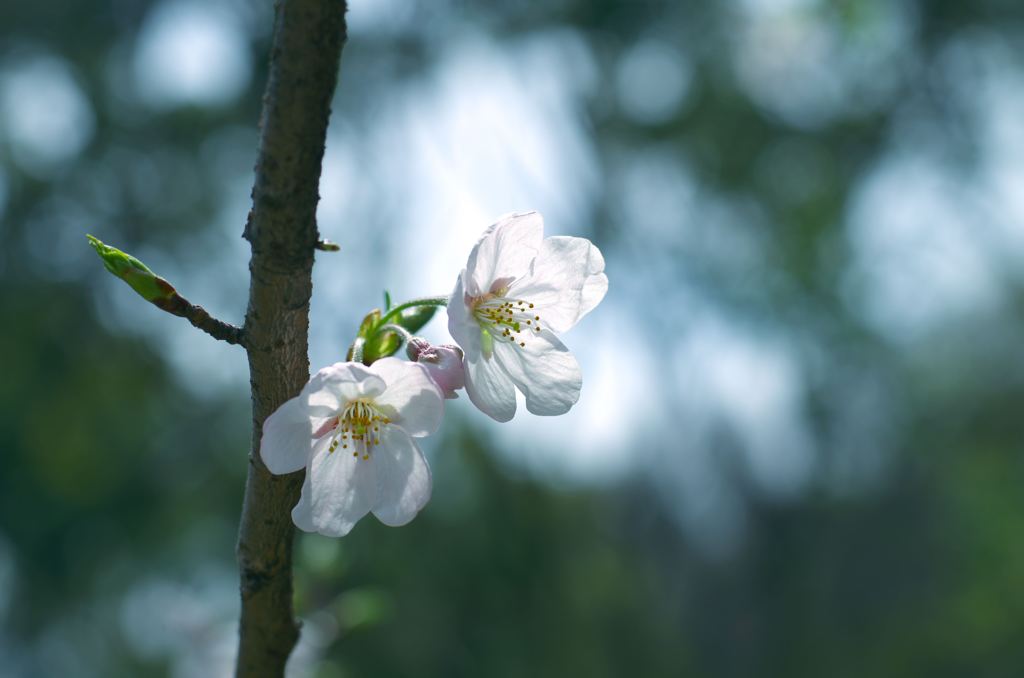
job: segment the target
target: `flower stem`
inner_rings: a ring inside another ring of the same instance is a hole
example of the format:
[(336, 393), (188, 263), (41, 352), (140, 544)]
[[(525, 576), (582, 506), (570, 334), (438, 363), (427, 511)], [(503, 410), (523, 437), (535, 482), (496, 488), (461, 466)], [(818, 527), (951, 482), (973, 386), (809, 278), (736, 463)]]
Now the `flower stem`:
[(381, 325), (386, 324), (394, 318), (399, 316), (406, 309), (425, 306), (448, 306), (448, 296), (435, 296), (433, 297), (426, 297), (414, 299), (395, 306), (382, 316), (379, 322)]
[(399, 335), (403, 342), (408, 342), (413, 336), (409, 331), (397, 324), (388, 323), (379, 327), (378, 329), (378, 333), (386, 331), (391, 331)]

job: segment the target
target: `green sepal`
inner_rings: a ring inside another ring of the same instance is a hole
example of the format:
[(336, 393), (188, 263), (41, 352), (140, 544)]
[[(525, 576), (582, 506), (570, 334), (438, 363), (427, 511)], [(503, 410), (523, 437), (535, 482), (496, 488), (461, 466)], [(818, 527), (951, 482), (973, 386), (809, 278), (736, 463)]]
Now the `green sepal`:
[(436, 312), (438, 306), (420, 306), (408, 309), (402, 312), (399, 317), (394, 320), (394, 323), (402, 327), (412, 334), (415, 334), (430, 321)]
[(365, 339), (369, 339), (375, 331), (380, 322), (381, 316), (382, 315), (380, 309), (374, 309), (365, 316), (357, 332), (357, 336)]
[(364, 349), (364, 363), (370, 364), (379, 359), (393, 355), (399, 348), (401, 344), (401, 337), (393, 331), (388, 330), (380, 332), (367, 342)]
[[(381, 317), (381, 313), (380, 309), (373, 309), (363, 319), (358, 329), (356, 337), (356, 342), (362, 340), (364, 348), (363, 355), (365, 360), (365, 349), (369, 339), (374, 333), (380, 322)], [(354, 357), (355, 342), (349, 348), (346, 354), (346, 361), (352, 361)]]
[[(369, 364), (378, 359), (395, 354), (401, 346), (402, 338), (398, 333), (388, 330), (376, 332), (367, 342), (364, 353), (365, 362)], [(422, 328), (434, 315), (437, 307), (433, 306), (412, 307), (402, 312), (399, 317), (392, 319), (393, 323), (406, 329), (410, 334), (414, 334)]]
[[(385, 291), (385, 303), (387, 307), (382, 315), (381, 309), (374, 309), (364, 317), (357, 333), (357, 338), (364, 340), (362, 357), (365, 364), (370, 364), (379, 359), (393, 355), (401, 348), (402, 336), (393, 330), (381, 330), (383, 316), (391, 306), (390, 294)], [(437, 306), (419, 306), (406, 309), (388, 321), (401, 327), (411, 334), (415, 334), (431, 319), (437, 310)], [(350, 348), (346, 360), (352, 360), (354, 351)]]
[(385, 289), (384, 294), (385, 307), (384, 310), (385, 313), (391, 310), (392, 304), (390, 293)]
[(164, 279), (158, 276), (138, 259), (116, 248), (107, 245), (91, 235), (85, 235), (102, 260), (106, 269), (111, 273), (125, 282), (142, 297), (148, 301), (162, 307), (166, 305), (177, 297), (177, 293), (174, 287)]

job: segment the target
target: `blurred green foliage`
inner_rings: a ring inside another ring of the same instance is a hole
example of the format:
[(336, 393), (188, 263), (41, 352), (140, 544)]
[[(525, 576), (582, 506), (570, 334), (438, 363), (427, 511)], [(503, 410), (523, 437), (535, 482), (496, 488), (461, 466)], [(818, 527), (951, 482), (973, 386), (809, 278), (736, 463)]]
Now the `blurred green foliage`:
[[(567, 27), (582, 36), (594, 54), (598, 83), (583, 104), (605, 182), (590, 209), (602, 249), (651, 263), (615, 280), (638, 307), (682, 284), (696, 286), (720, 308), (754, 326), (771, 324), (829, 351), (812, 372), (808, 404), (821, 477), (802, 495), (781, 499), (763, 491), (740, 467), (724, 470), (743, 498), (744, 537), (730, 553), (710, 554), (680, 526), (677, 508), (656, 481), (662, 469), (628, 474), (606, 487), (560, 485), (535, 477), (499, 454), (487, 428), (450, 416), (435, 456), (435, 498), (413, 524), (395, 531), (368, 519), (343, 541), (302, 534), (298, 540), (297, 608), (307, 622), (294, 670), (313, 676), (831, 676), (1018, 676), (1024, 659), (1018, 631), (1024, 626), (1024, 421), (1024, 297), (1019, 273), (1005, 275), (1005, 308), (998, 319), (972, 317), (910, 345), (883, 335), (850, 308), (842, 265), (851, 252), (842, 227), (856, 184), (908, 131), (939, 130), (944, 163), (967, 175), (977, 160), (976, 132), (943, 86), (936, 66), (955, 39), (976, 35), (993, 44), (1021, 44), (1024, 16), (1019, 2), (805, 2), (807, 15), (826, 16), (836, 44), (857, 56), (871, 55), (879, 23), (897, 5), (916, 26), (897, 61), (883, 66), (901, 75), (882, 103), (800, 125), (738, 84), (727, 55), (741, 36), (743, 3), (648, 2), (446, 3), (405, 13), (393, 30), (354, 31), (347, 49), (335, 125), (373, 118), (377, 99), (424, 72), (470, 23), (498, 43)], [(38, 53), (60, 57), (93, 106), (94, 132), (82, 151), (42, 171), (16, 154), (17, 139), (0, 137), (3, 247), (0, 273), (0, 673), (13, 676), (216, 675), (230, 666), (234, 628), (233, 548), (248, 446), (249, 412), (245, 389), (199, 389), (154, 338), (176, 322), (109, 283), (80, 236), (87, 229), (144, 257), (156, 251), (177, 265), (226, 219), (242, 227), (245, 209), (224, 216), (230, 174), (246, 173), (253, 162), (270, 18), (266, 10), (225, 3), (243, 16), (252, 84), (226, 105), (148, 108), (129, 96), (130, 46), (155, 4), (102, 2), (74, 4), (7, 3), (0, 11), (0, 82)], [(633, 224), (616, 219), (621, 161), (653, 151), (686, 157), (701, 186), (744, 214), (765, 245), (752, 264), (737, 247), (718, 255), (694, 237), (637, 243)], [(637, 41), (652, 35), (690, 47), (694, 78), (690, 103), (664, 121), (640, 122), (613, 104), (615, 64)], [(834, 487), (827, 478), (837, 440), (869, 454), (887, 448), (879, 478), (857, 487)], [(890, 428), (842, 433), (835, 422), (855, 404), (850, 384), (874, 378)], [(240, 317), (244, 303), (244, 262), (210, 257), (194, 266), (226, 269), (243, 290), (221, 303)], [(669, 337), (682, 304), (674, 300), (648, 320)], [(727, 460), (737, 455), (738, 442), (726, 435), (705, 441)], [(657, 432), (666, 451), (686, 454), (676, 427)], [(219, 285), (205, 278), (191, 298), (204, 305)], [(152, 329), (148, 334), (125, 325), (125, 308)], [(220, 345), (217, 359), (242, 361), (237, 349)], [(388, 231), (381, 223), (359, 228), (357, 236)], [(396, 188), (370, 186), (384, 202)], [(915, 125), (900, 127), (910, 101)], [(191, 280), (168, 278), (184, 291)]]

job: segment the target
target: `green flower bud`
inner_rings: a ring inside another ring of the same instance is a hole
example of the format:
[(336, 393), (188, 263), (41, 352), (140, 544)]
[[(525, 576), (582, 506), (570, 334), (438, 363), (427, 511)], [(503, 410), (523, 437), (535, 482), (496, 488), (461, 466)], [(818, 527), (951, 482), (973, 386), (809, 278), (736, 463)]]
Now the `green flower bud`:
[(113, 247), (107, 245), (91, 235), (87, 235), (88, 240), (103, 261), (104, 265), (108, 271), (125, 282), (142, 297), (148, 301), (162, 308), (168, 306), (177, 296), (176, 290), (169, 282), (153, 273), (147, 266), (133, 256)]

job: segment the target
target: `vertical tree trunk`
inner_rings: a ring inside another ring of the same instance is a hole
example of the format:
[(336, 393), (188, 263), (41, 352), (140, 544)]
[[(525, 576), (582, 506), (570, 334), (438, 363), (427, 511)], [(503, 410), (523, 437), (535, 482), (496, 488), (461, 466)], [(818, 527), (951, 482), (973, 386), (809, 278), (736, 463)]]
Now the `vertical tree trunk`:
[(285, 664), (298, 639), (299, 631), (292, 608), (292, 524), (289, 512), (298, 499), (303, 473), (274, 477), (267, 470), (258, 454), (264, 420), (283, 402), (297, 394), (308, 379), (308, 317), (314, 249), (318, 238), (315, 215), (326, 132), (346, 32), (344, 0), (280, 0), (275, 7), (275, 22), (268, 80), (263, 100), (260, 141), (252, 194), (253, 204), (244, 233), (252, 248), (250, 297), (244, 328), (251, 375), (253, 434), (237, 549), (241, 580), (241, 618), (237, 676), (283, 676)]

